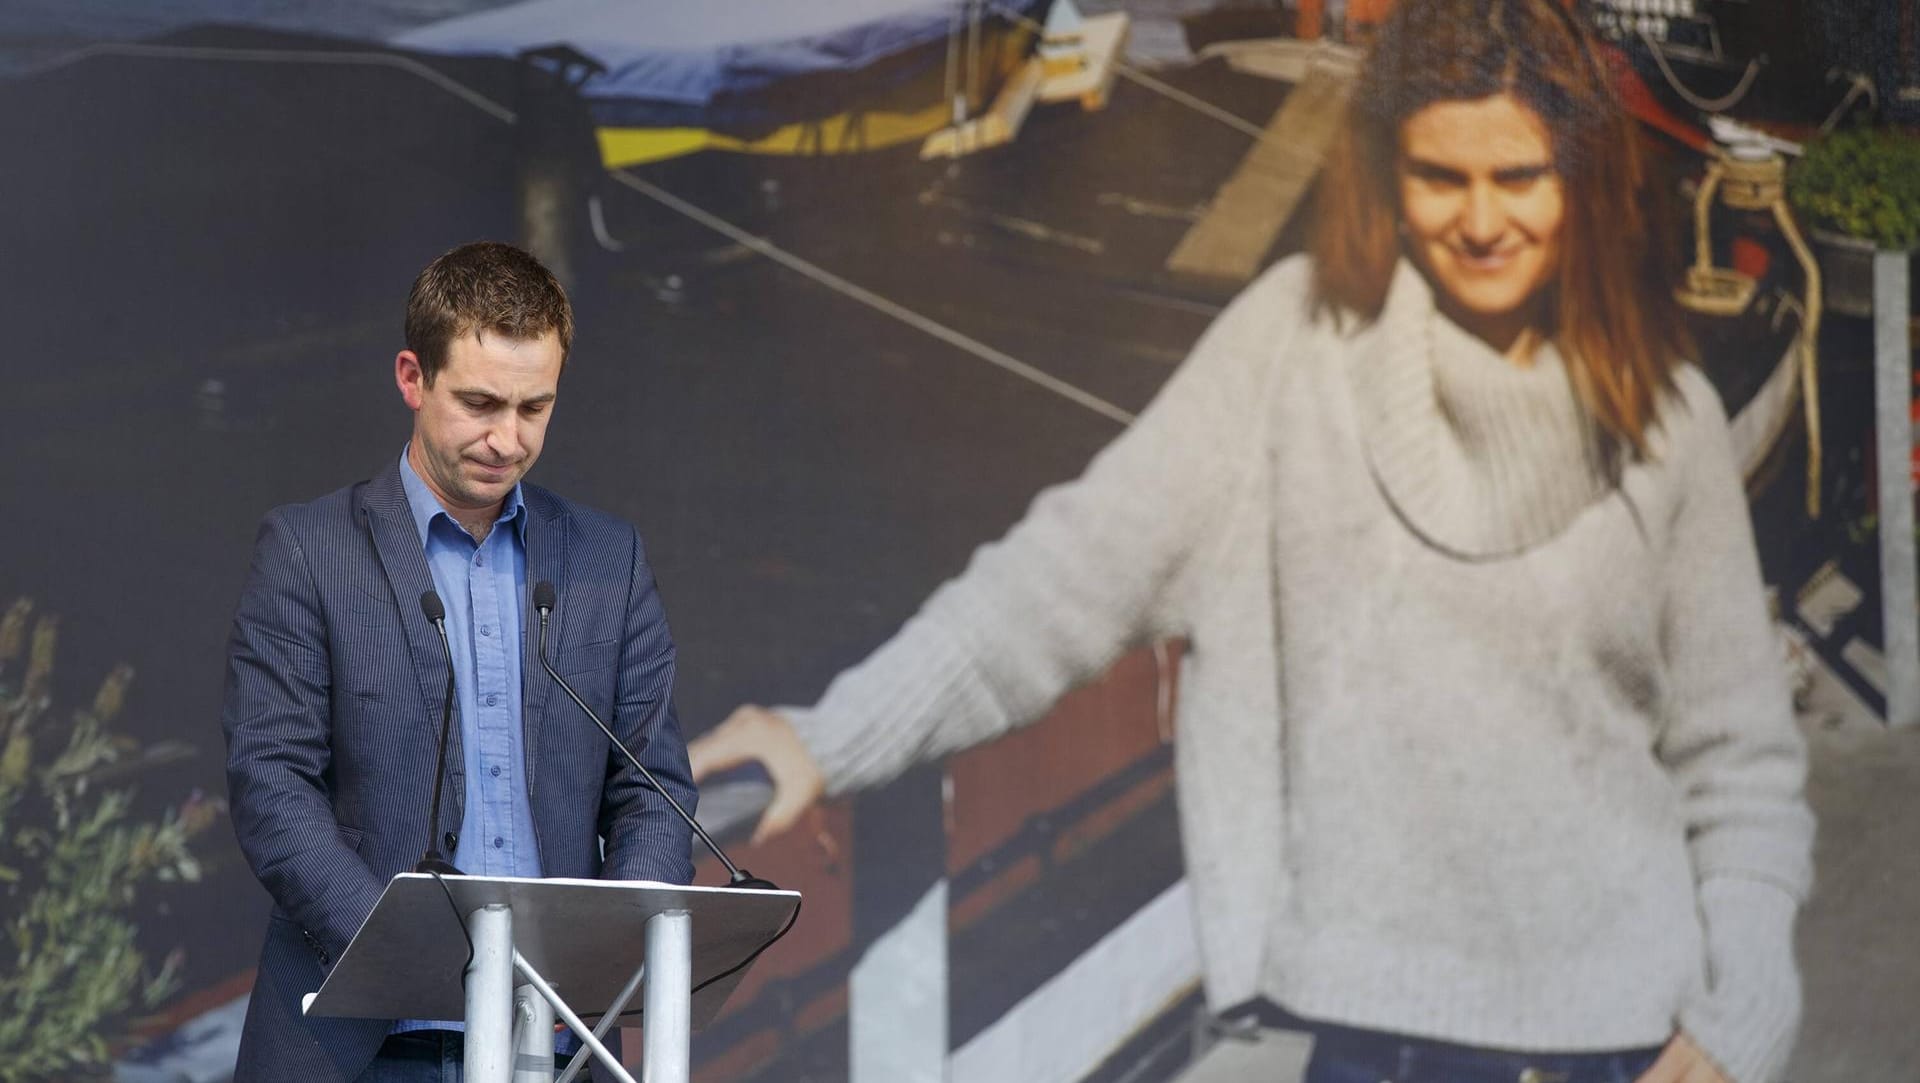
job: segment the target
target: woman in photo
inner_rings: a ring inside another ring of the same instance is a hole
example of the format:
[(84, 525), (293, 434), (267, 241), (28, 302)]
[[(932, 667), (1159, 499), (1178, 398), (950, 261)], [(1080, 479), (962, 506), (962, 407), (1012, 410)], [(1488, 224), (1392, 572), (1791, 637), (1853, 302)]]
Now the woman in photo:
[(1031, 721), (1134, 644), (1186, 638), (1176, 749), (1179, 809), (1210, 1005), (1272, 1003), (1316, 1031), (1309, 1083), (1554, 1080), (1564, 1083), (1764, 1083), (1783, 1068), (1799, 1015), (1792, 923), (1809, 887), (1812, 819), (1801, 792), (1806, 760), (1765, 605), (1747, 508), (1717, 395), (1690, 363), (1657, 239), (1674, 224), (1646, 215), (1647, 171), (1593, 40), (1558, 0), (1404, 0), (1380, 30), (1320, 184), (1310, 253), (1273, 267), (1222, 314), (1146, 412), (1074, 481), (1046, 491), (1004, 539), (985, 546), (885, 646), (837, 678), (811, 709), (743, 707), (691, 749), (697, 775), (761, 759), (777, 788), (760, 835), (781, 831), (822, 794), (845, 794)]

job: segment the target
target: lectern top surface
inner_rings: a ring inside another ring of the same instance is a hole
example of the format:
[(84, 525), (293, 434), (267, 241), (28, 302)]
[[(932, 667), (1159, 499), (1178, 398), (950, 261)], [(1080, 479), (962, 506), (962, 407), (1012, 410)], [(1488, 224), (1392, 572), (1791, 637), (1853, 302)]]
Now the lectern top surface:
[[(446, 876), (445, 891), (432, 875), (406, 873), (395, 877), (306, 1010), (310, 1015), (383, 1018), (462, 1018), (465, 1012), (462, 973), (469, 947), (457, 918), (492, 904), (510, 907), (515, 948), (579, 1014), (591, 1018), (606, 1009), (645, 959), (645, 922), (660, 912), (685, 911), (691, 915), (694, 988), (741, 962), (778, 932), (799, 904), (800, 893), (627, 881)], [(694, 994), (690, 1019), (695, 1030), (712, 1020), (744, 973), (744, 969)]]

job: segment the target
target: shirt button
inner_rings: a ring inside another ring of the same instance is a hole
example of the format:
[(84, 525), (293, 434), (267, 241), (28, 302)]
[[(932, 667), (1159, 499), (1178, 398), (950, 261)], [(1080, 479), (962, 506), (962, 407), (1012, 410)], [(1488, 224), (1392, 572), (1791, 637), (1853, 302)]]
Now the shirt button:
[(485, 564), (484, 555), (476, 552), (475, 561), (476, 566), (484, 567)]
[(483, 624), (480, 629), (482, 636), (491, 636), (491, 627)]
[(499, 777), (501, 773), (501, 768), (497, 765), (491, 768), (491, 775), (494, 777)]
[(500, 837), (496, 837), (492, 842), (496, 849), (503, 848), (504, 844), (504, 840)]
[(489, 706), (493, 706), (497, 704), (498, 697), (494, 694), (489, 694), (486, 699), (486, 704)]

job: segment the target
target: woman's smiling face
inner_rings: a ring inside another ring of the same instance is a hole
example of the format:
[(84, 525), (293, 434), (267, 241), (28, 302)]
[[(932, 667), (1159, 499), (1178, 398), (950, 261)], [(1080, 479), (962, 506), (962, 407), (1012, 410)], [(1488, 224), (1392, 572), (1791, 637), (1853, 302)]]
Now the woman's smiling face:
[(1506, 93), (1476, 100), (1439, 102), (1419, 110), (1402, 124), (1397, 168), (1400, 210), (1408, 253), (1435, 287), (1441, 309), (1463, 327), (1502, 351), (1509, 349), (1525, 331), (1542, 329), (1541, 299), (1557, 274), (1566, 212), (1565, 191), (1548, 129), (1538, 114)]

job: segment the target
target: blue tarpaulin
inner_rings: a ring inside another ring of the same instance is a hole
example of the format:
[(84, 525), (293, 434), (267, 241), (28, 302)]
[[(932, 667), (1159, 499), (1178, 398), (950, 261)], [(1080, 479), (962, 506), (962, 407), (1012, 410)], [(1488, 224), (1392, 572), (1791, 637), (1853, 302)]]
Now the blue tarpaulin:
[[(523, 3), (432, 24), (393, 37), (392, 44), (426, 52), (511, 56), (547, 45), (568, 45), (606, 67), (582, 86), (583, 95), (597, 103), (653, 103), (662, 117), (685, 123), (712, 120), (696, 114), (728, 99), (759, 96), (785, 82), (819, 83), (802, 77), (859, 73), (922, 46), (943, 42), (968, 9), (967, 0), (529, 0)], [(1043, 17), (1049, 0), (1021, 0), (1006, 6), (1036, 18)], [(945, 62), (943, 47), (927, 63)], [(894, 80), (913, 73), (893, 72)]]

